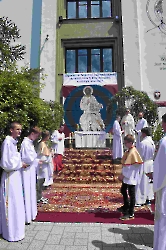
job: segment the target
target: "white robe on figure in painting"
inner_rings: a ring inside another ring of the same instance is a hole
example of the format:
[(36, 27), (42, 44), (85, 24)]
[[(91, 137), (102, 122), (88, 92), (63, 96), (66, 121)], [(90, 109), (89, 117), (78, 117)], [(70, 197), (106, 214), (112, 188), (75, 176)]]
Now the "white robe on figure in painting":
[(13, 138), (11, 136), (7, 136), (2, 145), (1, 156), (1, 166), (4, 170), (2, 174), (1, 181), (0, 191), (1, 211), (0, 225), (1, 227), (0, 233), (2, 233), (3, 238), (9, 241), (17, 241), (22, 240), (25, 236), (25, 212), (23, 195), (22, 178), (21, 172), (22, 168), (22, 163), (20, 154), (17, 149), (17, 141)]
[(153, 161), (155, 150), (155, 145), (151, 137), (152, 136), (146, 136), (139, 144), (138, 153), (139, 151), (140, 155), (144, 162), (140, 170), (140, 182), (136, 187), (136, 204), (145, 204), (146, 200), (153, 200), (154, 198), (153, 185), (154, 184), (150, 183), (150, 179), (147, 177), (146, 173), (150, 173), (153, 172)]
[(99, 131), (104, 130), (105, 126), (101, 117), (100, 110), (102, 107), (103, 109), (103, 105), (99, 103), (93, 95), (89, 96), (86, 96), (86, 95), (82, 97), (80, 104), (80, 109), (84, 111), (84, 112), (81, 116), (79, 122), (83, 131)]
[(147, 123), (146, 119), (143, 118), (139, 120), (136, 126), (135, 130), (136, 130), (138, 134), (136, 134), (136, 147), (138, 148), (139, 147), (140, 139), (142, 132), (141, 134), (141, 129), (145, 127), (148, 127), (148, 123)]
[(154, 235), (153, 250), (165, 250), (166, 248), (166, 134), (162, 140), (161, 140), (157, 154), (154, 161), (153, 183), (153, 187), (155, 194), (156, 192), (155, 205), (155, 218), (154, 231)]
[(122, 134), (121, 128), (119, 123), (116, 119), (113, 125), (113, 159), (122, 158), (123, 154), (123, 149)]
[(21, 145), (21, 150), (20, 150), (22, 161), (23, 162), (30, 165), (30, 166), (24, 169), (22, 169), (23, 187), (24, 191), (25, 213), (25, 222), (28, 223), (29, 223), (36, 218), (37, 214), (37, 207), (36, 188), (36, 172), (39, 160), (38, 158), (37, 160), (37, 154), (34, 147), (33, 143), (32, 139), (31, 141), (28, 137), (25, 137)]

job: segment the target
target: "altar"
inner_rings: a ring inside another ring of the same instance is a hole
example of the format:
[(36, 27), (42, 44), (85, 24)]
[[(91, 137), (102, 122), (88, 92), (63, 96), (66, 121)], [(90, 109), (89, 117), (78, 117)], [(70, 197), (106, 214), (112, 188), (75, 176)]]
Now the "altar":
[(75, 147), (78, 148), (105, 148), (106, 146), (106, 132), (102, 131), (76, 131), (74, 132), (75, 142)]

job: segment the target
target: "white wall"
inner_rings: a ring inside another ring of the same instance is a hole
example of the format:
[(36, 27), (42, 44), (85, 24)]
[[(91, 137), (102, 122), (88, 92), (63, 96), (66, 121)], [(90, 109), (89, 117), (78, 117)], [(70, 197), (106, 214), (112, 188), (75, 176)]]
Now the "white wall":
[[(55, 100), (55, 82), (56, 62), (56, 28), (57, 18), (56, 14), (57, 10), (57, 1), (55, 0), (43, 0), (42, 7), (42, 15), (41, 36), (41, 48), (42, 50), (43, 43), (44, 45), (43, 49), (41, 52), (40, 61), (40, 67), (45, 69), (44, 73), (48, 75), (46, 79), (43, 81), (46, 85), (42, 91), (40, 95), (41, 98), (47, 100), (47, 101), (51, 100)], [(44, 44), (45, 40), (47, 34), (49, 35), (49, 39), (45, 44)]]
[(137, 9), (137, 7), (136, 0), (123, 0), (121, 1), (122, 5), (122, 19), (123, 39), (124, 60), (124, 68), (125, 86), (129, 86), (131, 85), (136, 89), (141, 90), (141, 86), (140, 61), (139, 52), (140, 54), (139, 47), (138, 24)]
[[(142, 90), (148, 93), (149, 97), (154, 100), (153, 92), (157, 90), (161, 92), (161, 97), (158, 101), (166, 101), (166, 84), (165, 86), (166, 79), (166, 62), (161, 61), (160, 56), (165, 55), (166, 58), (166, 34), (164, 34), (157, 28), (156, 28), (148, 32), (146, 31), (155, 27), (150, 21), (147, 15), (146, 8), (147, 0), (123, 0), (122, 3), (123, 28), (124, 40), (125, 76), (125, 86), (132, 85), (135, 89)], [(156, 1), (150, 1), (149, 9), (149, 13), (153, 21), (159, 26), (160, 22), (156, 17), (154, 13), (154, 5)], [(165, 22), (166, 24), (166, 1), (164, 1), (163, 6)], [(139, 46), (136, 45), (139, 41)], [(166, 31), (166, 25), (165, 27), (165, 33)], [(159, 69), (164, 67), (165, 69)]]
[(22, 0), (1, 0), (0, 3), (0, 16), (3, 17), (3, 16), (7, 17), (15, 23), (20, 31), (21, 38), (16, 41), (16, 44), (26, 45), (26, 53), (24, 56), (25, 59), (17, 62), (18, 66), (20, 67), (30, 63), (30, 57), (31, 37), (31, 32), (32, 12), (32, 4), (33, 0), (24, 1)]

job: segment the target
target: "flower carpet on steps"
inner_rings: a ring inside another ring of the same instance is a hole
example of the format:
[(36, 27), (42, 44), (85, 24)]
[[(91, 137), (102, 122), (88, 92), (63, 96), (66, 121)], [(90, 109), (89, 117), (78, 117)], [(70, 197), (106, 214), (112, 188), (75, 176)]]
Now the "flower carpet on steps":
[[(120, 193), (120, 189), (121, 183), (116, 183), (104, 184), (98, 183), (94, 184), (87, 184), (57, 183), (55, 178), (53, 185), (43, 192), (43, 196), (49, 199), (49, 204), (42, 204), (38, 206), (38, 215), (36, 219), (38, 221), (63, 222), (101, 222), (106, 223), (110, 222), (115, 223), (143, 224), (154, 224), (154, 217), (151, 213), (148, 206), (144, 206), (139, 208), (135, 208), (135, 219), (127, 221), (123, 221), (119, 220), (120, 214), (115, 210), (122, 205), (122, 196)], [(154, 205), (152, 205), (150, 209), (154, 210)]]
[[(65, 154), (63, 158), (64, 167), (59, 173), (54, 175), (54, 183), (47, 190), (43, 191), (43, 196), (49, 199), (49, 204), (42, 204), (38, 205), (38, 215), (36, 219), (38, 221), (63, 222), (104, 222), (138, 224), (154, 224), (154, 215), (151, 214), (149, 207), (145, 206), (139, 208), (135, 208), (135, 219), (128, 221), (124, 221), (119, 220), (120, 214), (115, 210), (122, 205), (123, 201), (120, 191), (121, 184), (118, 180), (118, 176), (121, 172), (122, 165), (118, 164), (112, 164), (112, 150), (108, 149), (100, 149), (96, 150), (92, 149), (65, 149)], [(154, 205), (152, 205), (152, 210), (154, 210)]]

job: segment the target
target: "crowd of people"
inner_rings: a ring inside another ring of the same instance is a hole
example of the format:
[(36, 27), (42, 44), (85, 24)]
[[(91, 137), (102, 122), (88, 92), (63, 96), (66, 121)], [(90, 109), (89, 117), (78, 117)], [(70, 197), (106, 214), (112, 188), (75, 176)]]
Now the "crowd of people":
[[(17, 241), (22, 240), (25, 236), (25, 225), (31, 223), (37, 217), (37, 203), (48, 203), (48, 199), (42, 197), (42, 189), (53, 184), (53, 172), (63, 169), (62, 158), (64, 151), (64, 127), (63, 125), (50, 136), (49, 131), (41, 131), (37, 126), (30, 129), (28, 135), (24, 139), (21, 144), (20, 152), (18, 152), (17, 145), (18, 139), (21, 135), (22, 127), (18, 122), (12, 122), (10, 128), (10, 135), (6, 136), (1, 148), (1, 163), (0, 165), (3, 170), (1, 177), (0, 190), (0, 234), (8, 241)], [(155, 216), (154, 239), (154, 250), (165, 250), (166, 248), (166, 191), (166, 170), (165, 166), (166, 154), (166, 135), (161, 139), (159, 145), (158, 151), (155, 155), (155, 145), (152, 139), (151, 130), (147, 122), (143, 117), (143, 113), (141, 111), (138, 116), (139, 119), (136, 125), (129, 109), (127, 109), (126, 114), (122, 120), (120, 125), (121, 116), (117, 116), (113, 126), (113, 160), (121, 158), (122, 170), (119, 179), (122, 183), (121, 188), (121, 193), (123, 197), (123, 205), (116, 210), (122, 213), (121, 220), (128, 220), (134, 218), (134, 208), (146, 205), (150, 205), (155, 195)], [(162, 117), (162, 128), (166, 134), (166, 113)], [(34, 143), (41, 134), (41, 138), (38, 142), (36, 149)], [(51, 140), (52, 146), (48, 147), (47, 141)]]
[[(14, 121), (10, 126), (10, 135), (7, 135), (2, 144), (1, 151), (1, 164), (0, 164), (2, 171), (0, 187), (0, 233), (4, 239), (11, 242), (22, 240), (25, 236), (25, 224), (29, 225), (33, 221), (34, 221), (37, 215), (37, 203), (48, 203), (48, 199), (44, 198), (42, 195), (43, 188), (52, 185), (53, 181), (53, 173), (62, 169), (62, 157), (64, 150), (64, 132), (63, 134), (64, 126), (60, 126), (59, 130), (55, 130), (51, 137), (52, 144), (50, 148), (46, 142), (50, 139), (50, 135), (49, 131), (42, 131), (37, 127), (31, 127), (26, 138), (24, 138), (21, 144), (20, 152), (18, 152), (17, 143), (22, 131), (22, 127), (20, 123)], [(34, 142), (38, 139), (41, 134), (41, 138), (37, 144), (37, 148), (35, 148)]]
[(121, 158), (122, 168), (121, 174), (119, 175), (119, 179), (122, 183), (121, 188), (121, 193), (123, 197), (123, 205), (116, 210), (122, 213), (121, 220), (134, 219), (134, 208), (146, 205), (150, 205), (152, 200), (155, 198), (155, 216), (154, 235), (153, 250), (166, 250), (166, 169), (165, 165), (166, 157), (166, 113), (162, 117), (162, 127), (165, 133), (164, 137), (160, 141), (158, 150), (156, 151), (154, 142), (151, 135), (151, 130), (147, 122), (143, 117), (143, 113), (141, 111), (138, 116), (139, 120), (135, 127), (134, 117), (130, 113), (130, 109), (126, 109), (126, 115), (122, 118), (121, 125), (120, 124), (121, 117), (117, 116), (113, 126), (113, 159)]

